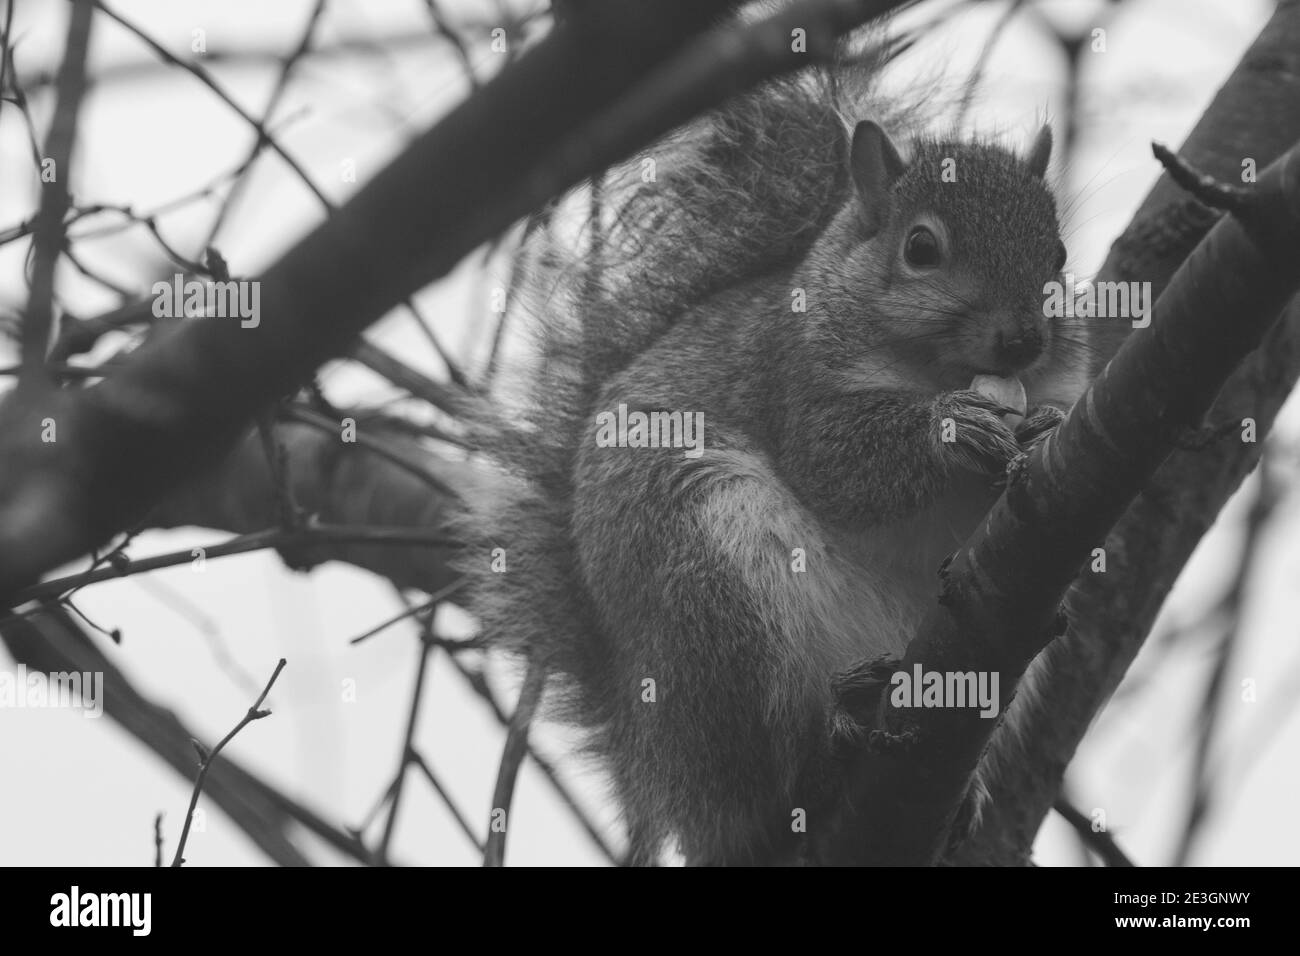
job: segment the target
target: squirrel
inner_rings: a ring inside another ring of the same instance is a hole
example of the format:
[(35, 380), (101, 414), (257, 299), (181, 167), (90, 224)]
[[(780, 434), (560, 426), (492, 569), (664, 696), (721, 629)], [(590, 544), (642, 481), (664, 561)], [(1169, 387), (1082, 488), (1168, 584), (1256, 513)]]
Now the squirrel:
[[(823, 812), (837, 796), (835, 676), (870, 658), (899, 657), (938, 590), (938, 569), (993, 504), (1007, 464), (1052, 430), (1082, 389), (1080, 344), (1043, 317), (1043, 286), (1061, 275), (1066, 253), (1046, 172), (1053, 140), (1045, 125), (1023, 158), (994, 142), (926, 136), (912, 111), (875, 95), (880, 56), (861, 55), (809, 68), (735, 98), (652, 150), (654, 174), (620, 192), (615, 185), (647, 170), (646, 156), (593, 185), (584, 246), (537, 229), (528, 305), (538, 322), (537, 361), (513, 427), (499, 424), (484, 442), (504, 478), (483, 488), (466, 516), (464, 570), (485, 643), (519, 652), (547, 675), (550, 714), (586, 729), (588, 747), (605, 765), (628, 828), (631, 864), (652, 864), (673, 845), (689, 864), (765, 864), (799, 859), (793, 814)], [(979, 381), (1012, 385), (1009, 393), (972, 388)], [(886, 128), (904, 131), (905, 159)], [(1023, 385), (1018, 409), (1006, 398)]]

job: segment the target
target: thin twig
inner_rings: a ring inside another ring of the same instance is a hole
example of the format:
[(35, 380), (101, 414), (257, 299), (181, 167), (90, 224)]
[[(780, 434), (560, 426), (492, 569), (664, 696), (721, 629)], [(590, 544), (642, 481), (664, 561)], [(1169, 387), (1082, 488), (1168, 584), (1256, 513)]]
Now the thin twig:
[(32, 117), (25, 91), (17, 76), (16, 52), (6, 43), (5, 47), (9, 57), (9, 69), (12, 92), (10, 99), (18, 109), (27, 135), (27, 141), (34, 169), (40, 174), (42, 161), (39, 135)]
[(515, 711), (510, 722), (493, 796), (487, 839), (484, 850), (483, 866), (488, 867), (504, 867), (505, 843), (512, 800), (519, 768), (528, 751), (528, 733), (545, 681), (545, 670), (539, 661), (529, 661)]
[(10, 47), (12, 35), (12, 22), (17, 0), (7, 0), (3, 35), (3, 39), (0, 43), (0, 112), (3, 112), (4, 94), (4, 88), (9, 69)]
[(425, 0), (425, 4), (428, 11), (436, 32), (448, 42), (453, 48), (462, 65), (463, 71), (472, 90), (477, 89), (479, 84), (473, 63), (469, 55), (468, 48), (462, 36), (451, 28), (444, 13), (436, 0)]
[[(266, 126), (241, 107), (209, 73), (198, 65), (180, 60), (140, 28), (107, 7), (102, 0), (93, 0), (101, 11), (141, 40), (163, 60), (188, 72), (216, 95), (255, 131), (257, 145), (264, 143), (279, 156), (324, 208), (329, 217), (337, 213), (337, 208), (297, 161), (287, 152)], [(453, 382), (465, 385), (466, 379), (458, 365), (429, 329), (429, 335)], [(423, 323), (423, 317), (419, 315), (411, 299), (407, 297), (401, 303)]]
[[(293, 530), (273, 528), (238, 536), (222, 543), (202, 548), (204, 560), (270, 548), (291, 547), (323, 543), (383, 544), (406, 546), (451, 547), (457, 543), (443, 536), (416, 529), (400, 527), (328, 525), (316, 524)], [(189, 563), (195, 559), (193, 548), (140, 559), (120, 561), (109, 566), (45, 581), (17, 592), (11, 597), (11, 606), (15, 607), (28, 601), (48, 599), (97, 582)]]
[[(413, 761), (415, 732), (418, 724), (418, 716), (429, 667), (429, 658), (433, 648), (431, 644), (422, 640), (419, 649), (416, 680), (408, 712), (408, 720), (398, 770), (395, 775), (389, 811), (378, 851), (379, 858), (386, 862), (395, 830), (407, 776), (407, 769)], [(425, 629), (431, 626), (431, 620), (425, 625)]]
[[(0, 640), (13, 657), (35, 671), (104, 673), (104, 714), (189, 782), (193, 779), (192, 741), (194, 734), (177, 718), (173, 710), (142, 695), (98, 645), (88, 637), (64, 608), (53, 608), (26, 619), (0, 622)], [(280, 866), (301, 866), (310, 862), (297, 848), (290, 834), (297, 838), (296, 824), (345, 856), (364, 865), (373, 865), (373, 854), (352, 835), (328, 822), (242, 767), (237, 760), (229, 756), (211, 766), (204, 790), (207, 799), (220, 807), (263, 853)], [(262, 683), (258, 680), (248, 696), (254, 696)]]
[(1180, 867), (1186, 866), (1201, 835), (1214, 799), (1213, 751), (1224, 703), (1224, 689), (1239, 645), (1245, 595), (1257, 565), (1264, 531), (1277, 502), (1277, 493), (1270, 476), (1269, 462), (1266, 456), (1261, 462), (1257, 494), (1247, 517), (1241, 555), (1233, 581), (1219, 604), (1218, 612), (1225, 624), (1202, 695), (1202, 704), (1198, 712), (1194, 756), (1190, 782), (1191, 796), (1181, 836), (1172, 865)]
[(220, 626), (181, 590), (173, 587), (159, 580), (144, 576), (132, 577), (133, 583), (144, 592), (183, 618), (194, 627), (207, 647), (213, 661), (222, 673), (243, 692), (255, 694), (259, 683), (240, 664), (223, 637)]
[[(355, 437), (355, 444), (398, 466), (419, 478), (435, 490), (456, 500), (461, 494), (421, 464), (408, 458), (388, 447), (382, 442), (358, 430)], [(308, 407), (293, 404), (284, 406), (278, 410), (281, 417), (320, 429), (333, 434), (338, 434), (340, 423)]]
[(1012, 0), (1001, 17), (991, 30), (979, 54), (976, 62), (966, 82), (955, 125), (959, 129), (964, 121), (978, 87), (982, 81), (985, 70), (994, 48), (1012, 20), (1024, 4), (1024, 0)]
[(44, 362), (53, 322), (55, 268), (64, 245), (64, 219), (70, 204), (68, 183), (78, 114), (86, 83), (85, 64), (93, 18), (90, 0), (75, 0), (70, 17), (64, 56), (57, 84), (57, 100), (45, 148), (45, 158), (53, 164), (54, 179), (44, 183), (33, 244), (34, 258), (29, 304), (22, 330), (22, 360), (28, 374), (36, 374)]
[(155, 815), (154, 824), (154, 835), (155, 857), (154, 866), (160, 869), (163, 865), (163, 840), (162, 825), (164, 814), (160, 811)]
[(1134, 867), (1133, 863), (1117, 844), (1108, 832), (1094, 830), (1088, 817), (1063, 798), (1058, 798), (1055, 804), (1055, 809), (1073, 828), (1087, 847), (1097, 854), (1108, 867)]
[(1175, 182), (1201, 202), (1213, 209), (1229, 212), (1243, 221), (1250, 221), (1254, 216), (1254, 194), (1249, 190), (1233, 185), (1220, 182), (1215, 178), (1193, 167), (1188, 161), (1158, 142), (1152, 142), (1152, 154), (1158, 159)]
[(435, 774), (432, 768), (418, 751), (412, 754), (411, 763), (424, 773), (428, 781), (444, 804), (449, 810), (460, 828), (470, 842), (480, 854), (484, 852), (484, 844), (474, 832), (467, 819), (452, 799)]
[(255, 131), (260, 141), (264, 141), (295, 173), (313, 195), (323, 204), (329, 205), (329, 200), (319, 189), (296, 160), (286, 151), (264, 125), (237, 103), (212, 77), (204, 68), (196, 64), (179, 59), (140, 28), (111, 9), (101, 0), (93, 0), (96, 8), (148, 46), (159, 58), (193, 76), (216, 95), (234, 112)]
[(469, 827), (464, 815), (443, 787), (430, 766), (415, 746), (415, 734), (423, 692), (426, 685), (430, 654), (435, 647), (445, 647), (447, 642), (435, 638), (432, 632), (433, 612), (445, 597), (467, 581), (464, 577), (447, 587), (433, 593), (424, 604), (407, 608), (405, 612), (352, 642), (356, 642), (408, 616), (428, 612), (421, 625), (421, 641), (416, 682), (409, 709), (406, 733), (396, 772), (380, 800), (363, 821), (358, 834), (366, 830), (386, 805), (389, 810), (379, 847), (375, 852), (376, 861), (387, 865), (390, 845), (393, 837), (409, 767), (418, 766), (429, 780), (436, 793), (477, 849), (482, 853), (483, 846)]
[(219, 753), (245, 726), (254, 721), (270, 716), (271, 712), (260, 708), (282, 670), (286, 665), (286, 660), (281, 658), (263, 691), (238, 724), (210, 751), (205, 751), (196, 740), (195, 745), (203, 755), (191, 797), (180, 839), (171, 866), (179, 867), (185, 862), (183, 854), (190, 830), (191, 824), (208, 770)]
[[(337, 62), (389, 57), (396, 53), (422, 53), (437, 46), (438, 40), (422, 27), (368, 30), (364, 35), (344, 35), (315, 43), (309, 53), (309, 60), (331, 70)], [(263, 72), (269, 68), (281, 68), (288, 57), (273, 33), (268, 31), (261, 35), (241, 37), (238, 46), (224, 49), (211, 48), (203, 56), (206, 63), (224, 68), (229, 74), (241, 70)], [(93, 80), (96, 88), (108, 88), (115, 84), (147, 84), (159, 82), (158, 71), (170, 71), (173, 67), (155, 57), (139, 58), (124, 55), (104, 64), (95, 73)], [(33, 90), (49, 86), (54, 78), (47, 69), (35, 69), (26, 74), (25, 81)], [(485, 34), (497, 21), (471, 20), (457, 17), (467, 32)]]
[[(528, 754), (551, 785), (553, 789), (596, 846), (610, 862), (621, 865), (623, 861), (594, 823), (560, 776), (554, 765), (530, 744), (528, 748)], [(452, 663), (469, 687), (486, 703), (498, 723), (508, 727), (510, 720), (486, 680), (482, 672), (471, 668), (453, 656)]]
[(432, 379), (368, 340), (362, 338), (348, 356), (416, 397), (449, 414), (455, 415), (463, 410), (464, 392), (455, 386)]
[[(126, 300), (134, 296), (134, 290), (129, 289), (96, 271), (81, 259), (79, 255), (68, 244), (63, 251), (63, 255), (67, 260), (80, 274), (118, 296), (120, 300)], [(64, 309), (64, 317), (68, 314)]]
[[(312, 39), (329, 0), (316, 0), (296, 47), (283, 62), (275, 84), (264, 108), (261, 123), (263, 128), (269, 127), (274, 114), (287, 90), (292, 73), (300, 61), (310, 50)], [(267, 140), (259, 135), (235, 174), (231, 187), (210, 226), (204, 246), (211, 246), (226, 220), (228, 214), (240, 197), (248, 181), (247, 174), (267, 145)]]
[[(349, 644), (354, 645), (361, 643), (382, 632), (395, 624), (412, 617), (418, 617), (432, 609), (440, 599), (448, 594), (449, 588), (444, 588), (428, 600), (420, 604), (409, 607), (369, 629), (360, 635), (349, 640)], [(454, 583), (458, 585), (463, 583), (464, 579)]]

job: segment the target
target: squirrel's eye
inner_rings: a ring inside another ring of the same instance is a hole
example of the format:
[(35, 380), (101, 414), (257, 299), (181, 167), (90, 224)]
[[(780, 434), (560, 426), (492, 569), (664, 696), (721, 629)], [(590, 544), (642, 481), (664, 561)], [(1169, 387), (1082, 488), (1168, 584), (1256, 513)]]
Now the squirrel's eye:
[(908, 234), (904, 247), (904, 258), (909, 265), (916, 268), (934, 268), (940, 264), (940, 252), (937, 238), (931, 230), (923, 226), (917, 226)]
[(1058, 240), (1056, 247), (1053, 263), (1053, 272), (1060, 272), (1063, 268), (1065, 264), (1067, 256), (1067, 251), (1063, 242)]

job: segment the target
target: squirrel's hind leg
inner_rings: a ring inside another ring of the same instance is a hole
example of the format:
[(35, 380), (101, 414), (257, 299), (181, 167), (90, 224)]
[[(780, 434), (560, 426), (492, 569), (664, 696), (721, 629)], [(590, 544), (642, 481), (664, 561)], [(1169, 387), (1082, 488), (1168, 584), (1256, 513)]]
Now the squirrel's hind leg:
[(774, 474), (762, 456), (740, 449), (715, 427), (713, 445), (700, 460), (689, 461), (670, 450), (609, 449), (585, 459), (580, 470), (574, 525), (585, 587), (592, 596), (615, 668), (608, 753), (630, 820), (651, 820), (676, 837), (689, 864), (762, 864), (787, 860), (826, 793), (832, 675), (860, 654), (856, 634), (842, 625), (846, 568), (828, 552), (821, 526)]

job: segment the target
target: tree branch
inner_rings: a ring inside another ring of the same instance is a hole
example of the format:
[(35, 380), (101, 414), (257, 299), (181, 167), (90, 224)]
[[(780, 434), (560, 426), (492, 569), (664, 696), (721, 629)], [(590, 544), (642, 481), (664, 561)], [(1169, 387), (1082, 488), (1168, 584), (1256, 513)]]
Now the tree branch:
[[(63, 609), (56, 608), (0, 621), (0, 637), (15, 660), (43, 673), (84, 672), (103, 673), (104, 713), (189, 781), (196, 775), (192, 742), (194, 735), (171, 711), (145, 698)], [(306, 866), (310, 862), (289, 836), (293, 824), (298, 824), (341, 853), (363, 863), (372, 863), (370, 852), (358, 839), (333, 826), (231, 760), (223, 760), (210, 769), (205, 790), (211, 800), (274, 862), (283, 866)]]
[[(64, 247), (64, 220), (70, 201), (68, 182), (79, 108), (86, 84), (85, 62), (90, 38), (93, 8), (90, 0), (76, 0), (71, 9), (63, 62), (57, 80), (57, 99), (43, 158), (53, 164), (53, 179), (43, 182), (40, 208), (35, 227), (32, 284), (28, 309), (22, 327), (22, 358), (26, 376), (38, 375), (43, 364), (53, 321), (55, 267)], [(11, 38), (6, 33), (5, 42), (7, 47)]]
[[(275, 430), (288, 458), (294, 500), (320, 523), (356, 527), (400, 527), (452, 538), (452, 521), (459, 507), (455, 499), (439, 492), (407, 468), (340, 440), (338, 435), (302, 425), (282, 423)], [(178, 489), (148, 513), (143, 526), (157, 528), (200, 526), (245, 535), (276, 525), (275, 495), (270, 471), (255, 434), (250, 432), (216, 467)], [(345, 562), (385, 577), (398, 587), (433, 592), (449, 586), (459, 575), (447, 565), (455, 546), (428, 547), (318, 541), (295, 547), (291, 556), (300, 567), (334, 560)], [(379, 432), (382, 438), (446, 486), (458, 489), (471, 488), (485, 479), (481, 469), (469, 463), (447, 461), (413, 442)]]
[[(1175, 451), (1105, 541), (1108, 572), (1083, 575), (1066, 600), (1073, 610), (1070, 631), (1045, 651), (1038, 695), (1012, 705), (1030, 710), (1017, 724), (1028, 729), (1022, 740), (996, 734), (987, 756), (990, 798), (980, 827), (955, 858), (956, 862), (1013, 865), (1025, 862), (1039, 827), (1056, 799), (1064, 771), (1096, 715), (1117, 686), (1139, 650), (1176, 578), (1221, 508), (1258, 459), (1260, 443), (1222, 442), (1204, 449)], [(1263, 168), (1300, 137), (1300, 1), (1284, 0), (1188, 138), (1180, 154), (1200, 168), (1223, 179), (1240, 181), (1246, 157)], [(1144, 202), (1129, 227), (1115, 243), (1098, 279), (1104, 281), (1149, 280), (1158, 294), (1217, 217), (1163, 175)], [(1300, 374), (1300, 305), (1293, 304), (1265, 342), (1228, 380), (1208, 416), (1212, 422), (1237, 422), (1252, 417), (1262, 440)], [(1087, 330), (1097, 347), (1095, 374), (1129, 334), (1129, 322), (1102, 322)]]
[(281, 658), (263, 691), (238, 724), (209, 751), (204, 748), (195, 739), (193, 742), (201, 757), (200, 767), (195, 782), (182, 831), (171, 866), (179, 868), (185, 861), (183, 854), (198, 801), (202, 792), (203, 784), (214, 761), (227, 744), (249, 723), (270, 716), (271, 712), (260, 708), (286, 663), (285, 659)]
[[(1057, 609), (1096, 542), (1102, 540), (1189, 427), (1196, 427), (1230, 372), (1259, 342), (1300, 284), (1294, 263), (1300, 255), (1300, 146), (1296, 146), (1259, 176), (1246, 223), (1225, 216), (1193, 252), (1155, 304), (1152, 326), (1129, 340), (1063, 422), (1032, 454), (1011, 465), (1007, 488), (986, 519), (948, 565), (942, 577), (939, 602), (922, 623), (898, 669), (904, 672), (980, 672), (1000, 675), (1001, 709), (1008, 705), (1028, 663), (1060, 630)], [(937, 861), (972, 774), (994, 727), (976, 708), (891, 706), (891, 694), (881, 693), (876, 714), (861, 715), (878, 742), (853, 754), (851, 800), (819, 849), (827, 861), (913, 865)]]
[(545, 669), (537, 662), (529, 661), (515, 711), (510, 721), (498, 775), (493, 794), (487, 841), (485, 845), (483, 863), (485, 867), (504, 867), (505, 843), (513, 794), (519, 768), (528, 752), (528, 734), (545, 682)]
[[(807, 28), (810, 48), (830, 56), (835, 35), (899, 4), (899, 0), (807, 0), (763, 22), (711, 34), (673, 60), (671, 55), (733, 4), (726, 0), (628, 0), (602, 4), (559, 28), (417, 140), (338, 212), (271, 266), (259, 281), (264, 320), (255, 327), (218, 319), (191, 322), (146, 344), (109, 378), (79, 392), (32, 404), (11, 398), (0, 406), (0, 453), (8, 460), (0, 482), (0, 595), (30, 583), (40, 572), (84, 552), (139, 517), (163, 494), (211, 463), (239, 434), (259, 409), (303, 381), (325, 360), (346, 352), (362, 329), (424, 284), (443, 275), (467, 252), (552, 196), (755, 80), (809, 63), (809, 56), (790, 50), (789, 24)], [(40, 442), (42, 421), (58, 424), (59, 442)]]

